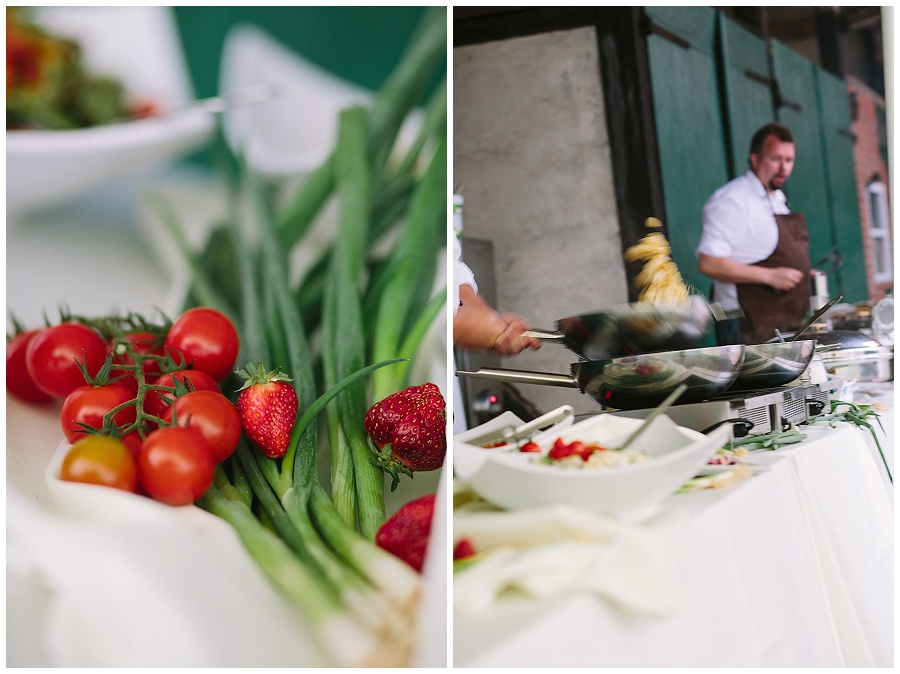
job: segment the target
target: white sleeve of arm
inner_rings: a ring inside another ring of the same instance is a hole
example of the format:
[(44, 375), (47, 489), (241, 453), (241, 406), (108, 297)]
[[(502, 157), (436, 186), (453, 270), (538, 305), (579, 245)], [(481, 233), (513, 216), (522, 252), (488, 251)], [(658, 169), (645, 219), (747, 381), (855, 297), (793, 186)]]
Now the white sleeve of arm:
[(461, 285), (470, 285), (477, 294), (478, 287), (473, 273), (469, 267), (462, 261), (461, 257), (462, 251), (458, 239), (454, 238), (454, 284), (453, 313), (456, 314), (459, 308), (459, 289)]

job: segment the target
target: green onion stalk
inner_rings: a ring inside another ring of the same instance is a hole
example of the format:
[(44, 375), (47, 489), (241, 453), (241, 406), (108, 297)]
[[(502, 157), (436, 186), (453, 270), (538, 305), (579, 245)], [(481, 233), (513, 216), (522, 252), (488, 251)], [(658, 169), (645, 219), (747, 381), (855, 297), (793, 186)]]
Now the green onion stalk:
[[(447, 134), (446, 81), (442, 81), (428, 101), (417, 138), (398, 156), (396, 140), (403, 121), (415, 110), (446, 53), (446, 7), (426, 9), (421, 26), (395, 69), (367, 107), (354, 106), (340, 112), (338, 142), (326, 161), (310, 175), (292, 199), (280, 206), (260, 177), (241, 165), (241, 179), (231, 181), (229, 219), (214, 230), (201, 253), (193, 253), (171, 207), (159, 198), (154, 202), (193, 275), (186, 303), (212, 305), (232, 317), (241, 335), (241, 359), (279, 367), (291, 378), (300, 402), (287, 453), (279, 459), (266, 458), (244, 439), (217, 471), (214, 485), (196, 504), (228, 521), (263, 572), (304, 614), (330, 664), (338, 666), (397, 666), (409, 663), (415, 642), (421, 579), (416, 571), (374, 543), (374, 534), (385, 518), (383, 471), (373, 464), (362, 420), (371, 403), (403, 387), (423, 336), (446, 303), (446, 292), (434, 293), (434, 263), (445, 241)], [(298, 283), (291, 283), (289, 259), (303, 245), (324, 204), (333, 197), (338, 201), (339, 233)], [(257, 237), (248, 236), (238, 214), (241, 194), (250, 197)], [(318, 480), (319, 444), (328, 440), (329, 490)], [(393, 239), (397, 241), (387, 254), (377, 251)]]

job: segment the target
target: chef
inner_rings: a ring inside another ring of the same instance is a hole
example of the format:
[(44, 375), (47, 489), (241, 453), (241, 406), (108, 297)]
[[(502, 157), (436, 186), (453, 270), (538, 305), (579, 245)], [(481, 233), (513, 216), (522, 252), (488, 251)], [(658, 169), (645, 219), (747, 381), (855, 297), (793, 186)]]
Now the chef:
[(703, 230), (697, 250), (698, 270), (713, 279), (713, 299), (726, 311), (740, 310), (744, 316), (739, 320), (719, 322), (719, 343), (762, 343), (776, 336), (775, 330), (786, 331), (797, 328), (804, 320), (810, 308), (810, 286), (807, 279), (816, 272), (810, 269), (808, 233), (804, 214), (791, 211), (783, 189), (794, 167), (795, 143), (789, 130), (783, 124), (771, 123), (760, 128), (751, 139), (748, 171), (716, 190), (703, 207)]

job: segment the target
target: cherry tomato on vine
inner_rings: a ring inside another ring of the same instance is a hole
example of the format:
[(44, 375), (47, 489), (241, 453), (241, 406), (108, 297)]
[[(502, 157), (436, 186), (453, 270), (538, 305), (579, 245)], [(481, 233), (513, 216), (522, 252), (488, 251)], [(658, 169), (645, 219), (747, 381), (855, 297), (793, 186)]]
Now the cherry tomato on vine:
[(233, 403), (225, 396), (216, 392), (204, 390), (197, 390), (177, 398), (168, 408), (163, 416), (164, 420), (171, 423), (175, 418), (179, 426), (195, 430), (204, 436), (208, 443), (215, 463), (220, 463), (233, 453), (241, 436), (241, 423), (239, 414)]
[(79, 363), (84, 363), (90, 376), (94, 377), (103, 365), (107, 354), (107, 345), (98, 333), (84, 325), (72, 322), (66, 322), (41, 330), (29, 343), (26, 352), (26, 364), (29, 372), (39, 389), (52, 396), (59, 398), (64, 398), (75, 389), (86, 384), (85, 378), (79, 367)]
[(136, 430), (128, 433), (120, 438), (129, 450), (132, 455), (136, 459), (138, 453), (143, 442), (143, 439), (138, 431)]
[[(125, 335), (130, 347), (141, 356), (165, 356), (165, 351), (162, 339), (146, 331), (132, 331)], [(141, 362), (146, 380), (159, 376), (161, 371), (159, 361), (153, 358), (147, 358)], [(127, 351), (124, 355), (117, 355), (116, 363), (122, 363), (129, 366), (134, 365), (134, 360)], [(111, 376), (132, 375), (130, 371), (124, 369), (113, 367), (111, 371)], [(120, 381), (124, 381), (137, 390), (137, 380), (129, 377)]]
[[(173, 387), (176, 379), (182, 383), (190, 389), (212, 391), (221, 394), (221, 390), (217, 382), (208, 373), (198, 370), (180, 370), (175, 372), (163, 374), (151, 383), (155, 386)], [(143, 408), (147, 414), (162, 417), (169, 406), (175, 399), (174, 395), (164, 391), (148, 390), (145, 397)]]
[(229, 318), (217, 310), (206, 307), (197, 307), (188, 310), (176, 319), (166, 336), (165, 345), (178, 351), (185, 357), (187, 364), (193, 364), (193, 369), (207, 372), (217, 381), (221, 381), (233, 371), (239, 350), (239, 338), (236, 328)]
[(79, 439), (64, 457), (60, 472), (60, 479), (67, 481), (92, 484), (117, 488), (130, 492), (136, 492), (138, 485), (136, 462), (124, 443), (108, 436), (94, 435)]
[[(81, 423), (97, 429), (102, 429), (104, 416), (113, 409), (134, 399), (134, 392), (124, 384), (115, 382), (99, 386), (85, 385), (77, 388), (67, 396), (62, 406), (60, 416), (62, 428), (67, 440), (71, 443), (85, 437), (86, 432)], [(120, 430), (136, 421), (136, 409), (133, 404), (116, 413), (113, 420)]]
[(7, 341), (6, 354), (6, 385), (8, 392), (20, 399), (29, 402), (39, 404), (49, 402), (53, 398), (38, 387), (28, 370), (26, 362), (26, 353), (28, 345), (31, 341), (41, 330), (36, 329), (19, 333)]
[(186, 505), (192, 503), (205, 493), (213, 483), (215, 465), (208, 443), (198, 431), (178, 426), (168, 426), (154, 431), (145, 438), (137, 457), (138, 473), (140, 484), (152, 498), (171, 505)]

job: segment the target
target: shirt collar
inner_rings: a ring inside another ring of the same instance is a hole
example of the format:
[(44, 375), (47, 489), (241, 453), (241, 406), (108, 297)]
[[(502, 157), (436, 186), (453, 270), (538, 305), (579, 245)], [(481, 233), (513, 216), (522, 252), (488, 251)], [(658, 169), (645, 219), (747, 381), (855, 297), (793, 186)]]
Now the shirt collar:
[(748, 169), (745, 175), (750, 181), (753, 186), (753, 190), (759, 197), (768, 199), (777, 206), (781, 207), (785, 207), (787, 203), (787, 197), (781, 189), (776, 190), (770, 194), (758, 177), (751, 169)]

